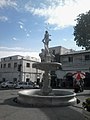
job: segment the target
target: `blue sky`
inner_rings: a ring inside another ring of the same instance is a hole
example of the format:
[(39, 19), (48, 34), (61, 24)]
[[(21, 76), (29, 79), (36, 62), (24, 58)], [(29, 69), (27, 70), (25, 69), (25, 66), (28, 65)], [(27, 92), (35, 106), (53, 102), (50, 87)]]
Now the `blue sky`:
[(17, 54), (26, 55), (38, 57), (38, 55), (43, 47), (42, 38), (43, 40), (45, 30), (48, 30), (51, 36), (50, 48), (51, 47), (58, 46), (62, 46), (67, 48), (76, 50), (80, 50), (81, 48), (75, 45), (73, 33), (74, 29), (73, 30), (73, 26), (77, 25), (75, 20), (79, 14), (88, 12), (90, 9), (90, 1), (88, 0), (0, 0), (0, 57), (3, 57), (12, 55)]

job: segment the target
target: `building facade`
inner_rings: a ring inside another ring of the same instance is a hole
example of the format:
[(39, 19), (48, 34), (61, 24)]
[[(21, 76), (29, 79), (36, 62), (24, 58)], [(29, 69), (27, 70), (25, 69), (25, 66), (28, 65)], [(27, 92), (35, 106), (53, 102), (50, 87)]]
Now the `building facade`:
[(75, 50), (65, 48), (61, 46), (56, 46), (58, 47), (54, 47), (50, 48), (50, 50), (55, 56), (55, 61), (61, 63), (62, 65), (62, 71), (61, 69), (60, 74), (62, 74), (61, 76), (67, 73), (71, 73), (69, 72), (73, 73), (78, 71), (89, 72), (90, 72), (90, 50), (88, 50), (74, 51)]
[(77, 51), (73, 51), (75, 50), (65, 48), (61, 46), (55, 46), (57, 47), (53, 47), (49, 48), (50, 51), (53, 55), (54, 53), (55, 58), (54, 59), (55, 62), (58, 62), (62, 64), (62, 70), (52, 71), (53, 74), (57, 74), (56, 75), (59, 80), (66, 79), (67, 79), (66, 81), (71, 83), (68, 83), (72, 85), (73, 83), (73, 74), (79, 71), (86, 73), (85, 79), (86, 79), (85, 81), (88, 87), (88, 84), (90, 87), (90, 50), (86, 51), (85, 50)]
[(82, 51), (78, 51), (68, 52), (66, 54), (60, 55), (60, 61), (58, 61), (62, 63), (62, 71), (60, 72), (61, 71), (57, 71), (57, 75), (59, 76), (60, 79), (60, 77), (63, 78), (65, 77), (66, 79), (66, 83), (68, 86), (72, 86), (73, 84), (73, 74), (76, 73), (80, 72), (83, 73), (84, 71), (85, 75), (85, 79), (84, 80), (85, 86), (90, 87), (90, 50), (86, 51), (80, 50)]
[[(60, 46), (56, 46), (54, 47), (50, 47), (49, 50), (50, 54), (53, 54), (55, 56), (54, 61), (60, 62), (60, 55), (67, 54), (65, 53), (73, 51), (75, 50), (65, 48), (65, 47)], [(46, 54), (43, 52), (45, 52), (43, 48), (40, 54), (39, 53), (41, 60), (41, 62), (43, 62), (43, 58), (42, 55)]]
[(36, 58), (34, 58), (27, 56), (29, 57), (25, 57), (18, 55), (14, 55), (16, 56), (4, 57), (6, 58), (1, 58), (0, 67), (0, 81), (13, 81), (15, 82), (20, 81), (24, 81), (26, 82), (31, 81), (35, 82), (33, 81), (37, 81), (38, 77), (40, 80), (42, 77), (42, 71), (38, 70), (39, 69), (32, 68), (32, 64), (35, 62), (39, 62), (40, 61)]
[(58, 61), (62, 63), (62, 67), (64, 71), (71, 72), (81, 71), (86, 72), (90, 72), (90, 50), (86, 51), (82, 51), (84, 50), (80, 51), (68, 52), (66, 54), (60, 55), (60, 61)]

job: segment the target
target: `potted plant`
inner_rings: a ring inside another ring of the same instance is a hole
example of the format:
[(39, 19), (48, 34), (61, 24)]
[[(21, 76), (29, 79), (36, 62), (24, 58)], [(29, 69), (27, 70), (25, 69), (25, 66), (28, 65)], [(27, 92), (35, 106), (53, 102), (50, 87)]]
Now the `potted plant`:
[(90, 97), (84, 100), (86, 101), (82, 103), (83, 109), (83, 113), (85, 120), (90, 120)]

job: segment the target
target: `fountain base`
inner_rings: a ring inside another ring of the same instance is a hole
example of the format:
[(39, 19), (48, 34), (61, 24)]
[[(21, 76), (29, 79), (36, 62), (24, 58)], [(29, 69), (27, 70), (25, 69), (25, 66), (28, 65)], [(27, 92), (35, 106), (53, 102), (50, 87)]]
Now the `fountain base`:
[(76, 96), (75, 98), (76, 94), (74, 93), (69, 91), (56, 89), (55, 89), (51, 91), (53, 92), (46, 96), (44, 94), (43, 96), (40, 89), (32, 89), (28, 90), (25, 90), (19, 91), (17, 99), (19, 103), (33, 106), (39, 106), (37, 107), (44, 106), (65, 106), (74, 105), (76, 102)]

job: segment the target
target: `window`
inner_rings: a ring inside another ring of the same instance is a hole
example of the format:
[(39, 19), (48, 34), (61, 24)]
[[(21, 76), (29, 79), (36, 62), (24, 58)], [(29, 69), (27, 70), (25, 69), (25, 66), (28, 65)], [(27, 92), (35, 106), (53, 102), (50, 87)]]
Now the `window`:
[(17, 66), (17, 63), (14, 63), (14, 68), (18, 67)]
[(3, 60), (5, 61), (5, 57)]
[(25, 82), (22, 84), (27, 85), (27, 83)]
[(2, 78), (2, 81), (5, 82), (7, 80), (4, 78)]
[(31, 80), (28, 78), (26, 78), (26, 82), (29, 82)]
[(20, 82), (19, 85), (22, 85), (24, 83)]
[(1, 63), (1, 67), (2, 69), (2, 65)]
[(55, 55), (55, 50), (54, 51), (53, 49), (52, 54)]
[(6, 68), (6, 64), (5, 65), (4, 63), (3, 68)]
[(17, 82), (17, 78), (13, 78), (13, 82)]
[(73, 57), (68, 57), (68, 61), (70, 62), (73, 62)]
[(8, 63), (8, 68), (12, 67), (11, 66), (11, 63)]
[(30, 63), (26, 63), (26, 67), (30, 67)]
[(20, 63), (18, 66), (18, 70), (20, 73), (22, 65)]
[(85, 55), (85, 60), (90, 60), (90, 55)]
[(12, 58), (13, 57), (10, 57), (10, 61)]

